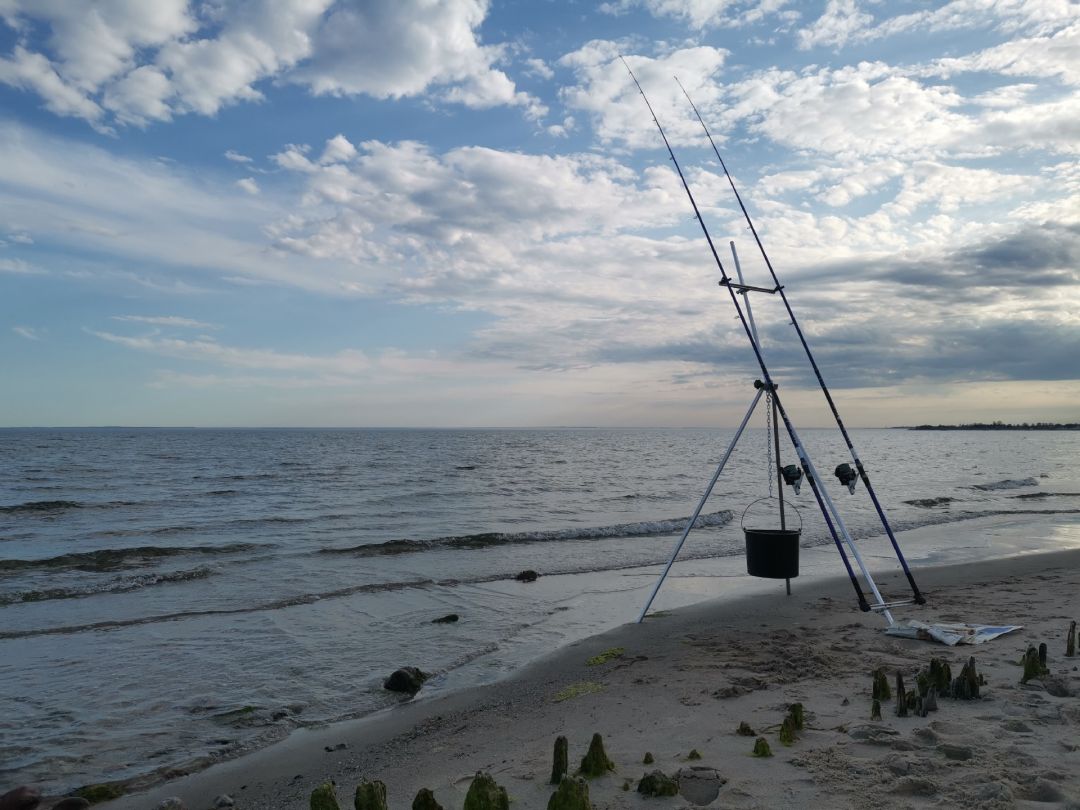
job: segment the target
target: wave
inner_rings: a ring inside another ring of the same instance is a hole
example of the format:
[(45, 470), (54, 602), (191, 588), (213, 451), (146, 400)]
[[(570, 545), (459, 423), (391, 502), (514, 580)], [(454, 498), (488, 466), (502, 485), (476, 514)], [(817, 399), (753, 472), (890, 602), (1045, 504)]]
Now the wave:
[(945, 505), (954, 502), (959, 499), (945, 496), (940, 497), (908, 500), (902, 502), (905, 504), (925, 508), (931, 508), (936, 506)]
[[(397, 582), (388, 582), (351, 586), (334, 590), (293, 596), (258, 605), (230, 608), (183, 611), (118, 620), (107, 620), (88, 624), (8, 631), (0, 630), (0, 640), (23, 638), (47, 635), (64, 635), (90, 631), (119, 629), (128, 627), (212, 616), (222, 616), (271, 611), (315, 603), (325, 599), (339, 598), (361, 593), (383, 592), (426, 587), (437, 584), (432, 578)], [(489, 577), (493, 579), (502, 577)]]
[(114, 501), (93, 503), (65, 500), (45, 500), (43, 501), (29, 501), (17, 504), (5, 506), (0, 506), (0, 513), (41, 513), (48, 514), (77, 509), (91, 508), (96, 509), (106, 509), (141, 505), (137, 502), (127, 501)]
[(1015, 499), (1038, 499), (1038, 500), (1055, 497), (1080, 497), (1080, 493), (1060, 492), (1050, 493), (1052, 492), (1039, 492), (1035, 493), (1025, 493), (1008, 497)]
[(991, 491), (1011, 489), (1034, 486), (1038, 486), (1038, 482), (1035, 478), (1030, 477), (1022, 479), (1007, 479), (990, 483), (974, 485), (970, 488), (982, 491)]
[(30, 560), (18, 559), (0, 559), (0, 572), (20, 572), (30, 570), (45, 570), (70, 569), (93, 572), (105, 572), (146, 565), (158, 559), (185, 555), (205, 555), (230, 554), (265, 547), (265, 544), (235, 543), (218, 546), (202, 546), (168, 547), (144, 546), (116, 549), (104, 549), (88, 552), (71, 553), (48, 558)]
[[(419, 552), (433, 548), (476, 549), (524, 543), (569, 541), (624, 537), (641, 537), (668, 534), (684, 529), (690, 517), (672, 519), (616, 524), (608, 526), (508, 533), (498, 532), (482, 533), (422, 540), (402, 539), (343, 548), (321, 548), (320, 553), (371, 556)], [(723, 526), (731, 521), (733, 514), (729, 509), (700, 515), (694, 523), (694, 528)]]
[(164, 573), (158, 573), (135, 576), (95, 586), (79, 588), (54, 588), (26, 591), (9, 594), (0, 594), (0, 607), (21, 603), (80, 598), (107, 593), (126, 593), (157, 585), (197, 580), (206, 578), (214, 574), (213, 570), (205, 566), (194, 569)]

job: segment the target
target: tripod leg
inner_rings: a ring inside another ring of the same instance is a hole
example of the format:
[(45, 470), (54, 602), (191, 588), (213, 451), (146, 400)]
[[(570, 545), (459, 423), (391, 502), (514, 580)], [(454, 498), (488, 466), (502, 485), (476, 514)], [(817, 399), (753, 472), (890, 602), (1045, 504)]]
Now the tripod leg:
[(689, 519), (682, 535), (673, 550), (663, 572), (656, 583), (648, 600), (637, 618), (637, 623), (641, 623), (658, 593), (675, 560), (705, 504), (728, 460), (761, 398), (764, 392), (763, 388), (758, 390), (721, 460), (693, 514)]

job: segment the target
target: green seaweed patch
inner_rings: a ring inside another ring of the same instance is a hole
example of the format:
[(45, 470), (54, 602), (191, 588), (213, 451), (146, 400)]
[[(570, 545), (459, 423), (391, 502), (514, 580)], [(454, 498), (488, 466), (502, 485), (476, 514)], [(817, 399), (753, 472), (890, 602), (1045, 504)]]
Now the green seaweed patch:
[(603, 685), (599, 683), (590, 681), (573, 683), (557, 693), (553, 698), (553, 702), (561, 702), (590, 694), (599, 692), (603, 690)]
[(626, 650), (621, 647), (616, 647), (604, 651), (590, 658), (586, 661), (586, 665), (591, 666), (598, 666), (623, 656)]
[(758, 737), (755, 743), (752, 753), (753, 756), (761, 758), (773, 756), (772, 752), (767, 740), (763, 737)]
[(690, 761), (701, 760), (702, 756), (696, 748), (691, 750), (687, 756), (687, 760)]
[(101, 783), (84, 786), (74, 791), (73, 795), (85, 799), (91, 804), (96, 804), (118, 798), (124, 795), (125, 791), (124, 787), (118, 783)]

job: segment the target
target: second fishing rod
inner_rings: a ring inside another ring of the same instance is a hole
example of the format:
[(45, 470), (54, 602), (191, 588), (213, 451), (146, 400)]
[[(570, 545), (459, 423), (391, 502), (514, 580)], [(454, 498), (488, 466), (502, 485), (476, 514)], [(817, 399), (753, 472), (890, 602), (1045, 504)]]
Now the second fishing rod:
[(925, 598), (918, 587), (868, 475), (845, 425), (786, 295), (741, 196), (704, 120), (689, 94), (676, 75), (675, 80), (685, 96), (703, 129), (727, 179), (766, 265), (775, 286), (775, 291), (779, 294), (829, 407), (877, 513), (912, 590), (915, 602), (919, 604), (925, 604)]

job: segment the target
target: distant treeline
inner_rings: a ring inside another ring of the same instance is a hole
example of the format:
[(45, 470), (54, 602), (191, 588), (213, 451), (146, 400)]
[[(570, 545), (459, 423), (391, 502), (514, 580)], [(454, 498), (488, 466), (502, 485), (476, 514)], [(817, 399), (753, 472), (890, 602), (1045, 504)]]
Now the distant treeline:
[(910, 430), (982, 430), (986, 431), (999, 430), (1080, 430), (1080, 423), (1054, 423), (1044, 422), (1028, 423), (1028, 422), (1013, 424), (996, 421), (992, 423), (975, 423), (955, 425), (921, 425), (909, 427)]

